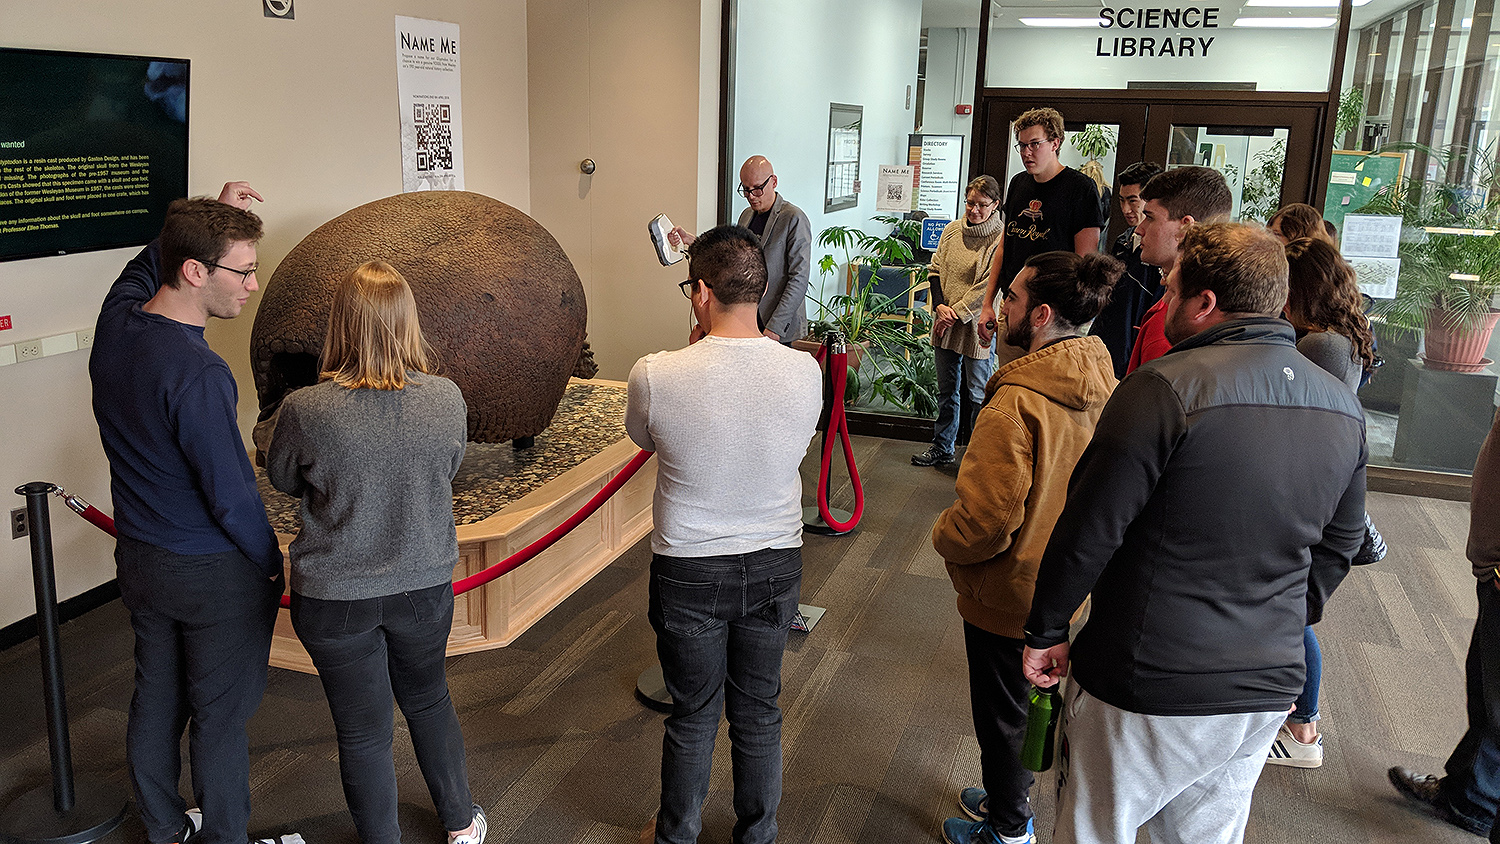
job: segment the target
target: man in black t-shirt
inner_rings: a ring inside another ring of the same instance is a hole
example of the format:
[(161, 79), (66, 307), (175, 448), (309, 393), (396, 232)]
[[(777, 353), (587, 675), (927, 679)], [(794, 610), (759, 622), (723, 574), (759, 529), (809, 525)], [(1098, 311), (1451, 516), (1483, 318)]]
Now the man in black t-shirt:
[(1091, 178), (1062, 164), (1057, 157), (1064, 139), (1063, 117), (1055, 109), (1041, 108), (1023, 112), (1012, 125), (1025, 171), (1012, 177), (1004, 202), (1004, 236), (994, 258), (980, 319), (980, 337), (987, 342), (993, 331), (995, 299), (1020, 270), (1027, 257), (1050, 251), (1073, 251), (1083, 255), (1097, 250), (1105, 220), (1101, 209), (1099, 188)]

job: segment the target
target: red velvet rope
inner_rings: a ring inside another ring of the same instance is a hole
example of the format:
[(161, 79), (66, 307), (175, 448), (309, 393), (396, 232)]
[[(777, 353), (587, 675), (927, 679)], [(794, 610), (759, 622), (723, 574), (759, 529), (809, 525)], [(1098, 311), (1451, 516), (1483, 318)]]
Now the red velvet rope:
[[(550, 532), (503, 560), (475, 574), (452, 583), (455, 595), (461, 594), (485, 584), (513, 570), (543, 552), (592, 515), (641, 468), (654, 453), (643, 450), (638, 453), (580, 509)], [(55, 491), (67, 504), (69, 508), (111, 536), (117, 535), (113, 519), (78, 496), (68, 494), (60, 488)], [(282, 607), (290, 607), (290, 595), (282, 595), (279, 602)]]
[[(847, 375), (847, 352), (834, 352), (830, 362), (834, 387), (828, 434), (825, 438), (820, 470), (818, 501), (819, 512), (825, 523), (839, 531), (848, 531), (860, 521), (864, 505), (864, 495), (850, 442), (843, 401)], [(455, 595), (462, 594), (499, 578), (542, 553), (592, 515), (630, 479), (653, 456), (653, 452), (641, 450), (579, 510), (551, 531), (505, 559), (453, 584)], [(855, 492), (855, 509), (849, 522), (838, 522), (832, 517), (827, 498), (827, 484), (835, 438), (842, 438), (845, 458)], [(75, 512), (111, 536), (116, 536), (114, 520), (79, 496), (67, 493), (60, 487), (53, 491)], [(290, 607), (290, 595), (281, 595), (281, 607)], [(823, 361), (827, 349), (823, 346), (815, 357)]]
[[(864, 505), (864, 495), (849, 437), (844, 401), (847, 376), (847, 351), (835, 351), (830, 354), (829, 368), (833, 381), (833, 395), (828, 426), (823, 445), (817, 500), (820, 517), (829, 527), (840, 532), (848, 531), (858, 524), (862, 516)], [(844, 455), (855, 497), (855, 507), (848, 522), (840, 522), (834, 519), (828, 501), (828, 483), (835, 439), (842, 439)]]

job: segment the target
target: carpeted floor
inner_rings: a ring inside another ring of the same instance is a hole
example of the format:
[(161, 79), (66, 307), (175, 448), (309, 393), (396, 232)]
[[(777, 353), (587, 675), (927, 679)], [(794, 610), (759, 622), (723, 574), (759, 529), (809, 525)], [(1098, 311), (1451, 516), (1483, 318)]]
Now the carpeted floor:
[[(961, 787), (978, 784), (978, 754), (970, 723), (961, 627), (942, 562), (932, 551), (928, 534), (936, 513), (951, 502), (955, 470), (918, 469), (907, 463), (918, 444), (858, 438), (854, 443), (868, 494), (864, 522), (852, 536), (806, 538), (803, 602), (828, 609), (811, 635), (794, 634), (784, 663), (785, 781), (780, 840), (789, 844), (895, 844), (936, 841)], [(1327, 760), (1320, 770), (1267, 768), (1260, 780), (1246, 840), (1254, 844), (1478, 841), (1401, 803), (1384, 774), (1395, 763), (1436, 772), (1463, 730), (1462, 662), (1475, 610), (1474, 583), (1462, 552), (1468, 521), (1467, 504), (1372, 493), (1368, 508), (1391, 545), (1387, 560), (1351, 574), (1319, 628), (1325, 655), (1323, 706)], [(638, 674), (656, 659), (645, 610), (648, 549), (644, 540), (508, 648), (450, 659), (447, 671), (466, 737), (472, 791), (490, 815), (489, 843), (632, 844), (655, 809), (663, 717), (639, 705), (632, 694)], [(250, 730), (255, 833), (301, 832), (310, 844), (356, 844), (339, 785), (332, 725), (317, 678), (272, 668), (268, 691)], [(128, 618), (117, 601), (63, 627), (74, 758), (80, 773), (125, 784), (123, 734), (133, 672)], [(40, 695), (37, 646), (34, 640), (0, 653), (0, 805), (47, 777), (47, 747)], [(442, 834), (398, 718), (397, 750), (404, 841), (440, 843)], [(728, 843), (732, 821), (727, 739), (721, 730), (702, 841)], [(1050, 840), (1053, 783), (1045, 774), (1034, 793), (1040, 842)], [(145, 842), (134, 814), (106, 842)], [(835, 503), (849, 504), (848, 484), (835, 484)], [(816, 462), (805, 463), (806, 489), (815, 488)]]

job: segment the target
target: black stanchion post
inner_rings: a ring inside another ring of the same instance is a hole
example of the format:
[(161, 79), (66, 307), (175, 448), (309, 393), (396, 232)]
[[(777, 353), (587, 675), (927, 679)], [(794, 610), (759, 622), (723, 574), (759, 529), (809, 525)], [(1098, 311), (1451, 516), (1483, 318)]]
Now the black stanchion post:
[(120, 789), (96, 782), (76, 783), (73, 773), (61, 657), (55, 579), (48, 497), (57, 487), (49, 483), (34, 481), (16, 489), (27, 501), (40, 653), (52, 775), (51, 788), (44, 786), (26, 792), (0, 811), (0, 837), (21, 844), (86, 844), (107, 834), (121, 823), (128, 803)]

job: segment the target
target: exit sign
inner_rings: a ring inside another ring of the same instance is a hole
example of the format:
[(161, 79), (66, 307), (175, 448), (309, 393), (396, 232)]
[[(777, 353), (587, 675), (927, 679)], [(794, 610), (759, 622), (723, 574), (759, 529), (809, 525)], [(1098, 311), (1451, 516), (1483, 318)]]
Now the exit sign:
[(8, 330), (12, 328), (12, 319), (10, 315), (0, 316), (0, 330)]

